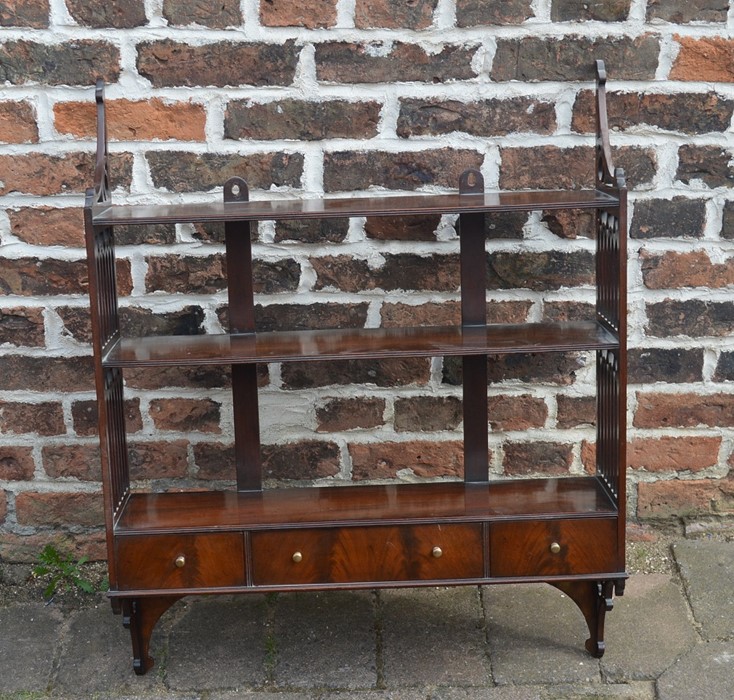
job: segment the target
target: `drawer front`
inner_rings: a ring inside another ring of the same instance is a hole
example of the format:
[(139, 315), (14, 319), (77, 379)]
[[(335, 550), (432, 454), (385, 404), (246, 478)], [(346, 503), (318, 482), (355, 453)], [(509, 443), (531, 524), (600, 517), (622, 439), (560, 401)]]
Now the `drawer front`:
[(116, 547), (118, 567), (118, 582), (120, 590), (146, 589), (185, 589), (245, 585), (244, 539), (242, 533), (216, 533), (218, 534), (183, 535), (120, 536), (116, 538)]
[(490, 527), (490, 577), (609, 573), (617, 570), (617, 519), (579, 519), (573, 520), (555, 520), (540, 522), (511, 522), (493, 523)]
[(481, 578), (483, 574), (482, 525), (426, 525), (405, 527), (373, 526), (256, 532), (252, 534), (252, 564), (254, 585), (277, 585), (422, 580), (451, 580)]

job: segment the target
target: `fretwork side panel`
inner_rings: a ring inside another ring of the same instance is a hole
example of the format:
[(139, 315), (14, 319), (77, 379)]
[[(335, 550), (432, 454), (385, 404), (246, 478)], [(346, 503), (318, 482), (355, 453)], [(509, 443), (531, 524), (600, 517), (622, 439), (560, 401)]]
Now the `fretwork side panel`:
[(105, 391), (104, 396), (104, 408), (107, 426), (106, 457), (109, 473), (109, 483), (112, 509), (114, 519), (118, 515), (128, 493), (129, 487), (128, 452), (127, 452), (122, 370), (115, 368), (104, 370)]
[(619, 210), (615, 209), (597, 211), (596, 217), (597, 252), (596, 261), (597, 287), (597, 315), (599, 320), (616, 333), (620, 333), (621, 328), (620, 319), (620, 296), (621, 284), (619, 260), (620, 256), (621, 234)]
[(114, 234), (112, 226), (94, 230), (94, 258), (96, 274), (96, 296), (100, 350), (104, 352), (111, 342), (119, 338), (119, 323), (116, 284), (116, 267), (114, 247)]
[(596, 446), (597, 474), (602, 478), (617, 502), (620, 500), (619, 485), (621, 451), (620, 441), (621, 429), (619, 420), (621, 392), (620, 375), (620, 352), (616, 350), (603, 350), (597, 352), (597, 442)]

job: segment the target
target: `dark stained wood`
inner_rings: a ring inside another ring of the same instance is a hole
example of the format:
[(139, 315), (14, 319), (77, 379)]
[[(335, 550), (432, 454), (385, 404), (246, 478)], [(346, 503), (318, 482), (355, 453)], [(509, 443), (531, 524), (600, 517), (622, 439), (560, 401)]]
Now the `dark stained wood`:
[(552, 352), (602, 349), (618, 347), (618, 339), (600, 324), (593, 322), (549, 323), (508, 325), (500, 324), (477, 328), (439, 327), (357, 329), (280, 332), (233, 335), (174, 336), (123, 339), (112, 347), (104, 358), (104, 366), (123, 367), (156, 366), (194, 364), (200, 365), (244, 363), (433, 356), (482, 355), (489, 353)]
[(123, 625), (130, 630), (133, 650), (133, 669), (137, 675), (143, 675), (154, 666), (154, 661), (149, 654), (150, 639), (155, 625), (162, 615), (178, 600), (181, 596), (158, 596), (145, 598), (131, 598), (123, 599), (122, 605)]

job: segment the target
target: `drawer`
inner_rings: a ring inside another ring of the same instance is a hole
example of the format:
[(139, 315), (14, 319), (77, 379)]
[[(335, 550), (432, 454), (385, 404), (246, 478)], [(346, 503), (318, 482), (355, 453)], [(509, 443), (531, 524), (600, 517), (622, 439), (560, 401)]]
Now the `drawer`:
[(245, 585), (244, 539), (242, 533), (218, 533), (216, 534), (127, 536), (118, 536), (115, 541), (118, 566), (118, 582), (120, 590), (147, 589), (185, 589)]
[(617, 571), (617, 520), (612, 519), (579, 519), (553, 520), (541, 522), (509, 522), (493, 523), (490, 527), (490, 577), (499, 577), (607, 573)]
[(292, 530), (257, 532), (252, 534), (252, 565), (254, 585), (273, 585), (402, 581), (434, 581), (482, 578), (483, 574), (482, 525), (373, 526)]

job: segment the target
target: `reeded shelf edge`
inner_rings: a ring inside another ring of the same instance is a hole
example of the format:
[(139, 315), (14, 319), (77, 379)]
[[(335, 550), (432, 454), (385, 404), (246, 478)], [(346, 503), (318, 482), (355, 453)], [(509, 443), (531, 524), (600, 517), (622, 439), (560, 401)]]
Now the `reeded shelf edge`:
[(122, 535), (213, 531), (222, 530), (360, 526), (368, 525), (473, 522), (543, 518), (613, 517), (619, 514), (598, 477), (573, 477), (569, 476), (474, 483), (454, 482), (283, 488), (249, 492), (225, 491), (206, 491), (163, 493), (135, 493), (130, 496), (115, 526), (115, 534)]
[(611, 349), (619, 347), (619, 339), (599, 323), (592, 321), (578, 322), (511, 324), (497, 324), (475, 327), (448, 326), (436, 327), (357, 329), (337, 329), (257, 333), (185, 336), (159, 336), (140, 338), (123, 338), (112, 346), (102, 360), (107, 367), (125, 367), (254, 363), (310, 361), (476, 355), (496, 353), (549, 352)]
[(97, 205), (92, 209), (93, 225), (100, 226), (127, 224), (191, 223), (226, 221), (248, 221), (298, 219), (315, 219), (340, 217), (477, 213), (496, 211), (531, 211), (545, 209), (582, 209), (614, 206), (620, 203), (618, 198), (601, 190), (550, 190), (503, 192), (490, 192), (478, 194), (438, 194), (384, 195), (372, 197), (363, 197), (272, 200), (257, 200), (245, 202), (225, 202), (124, 205)]

